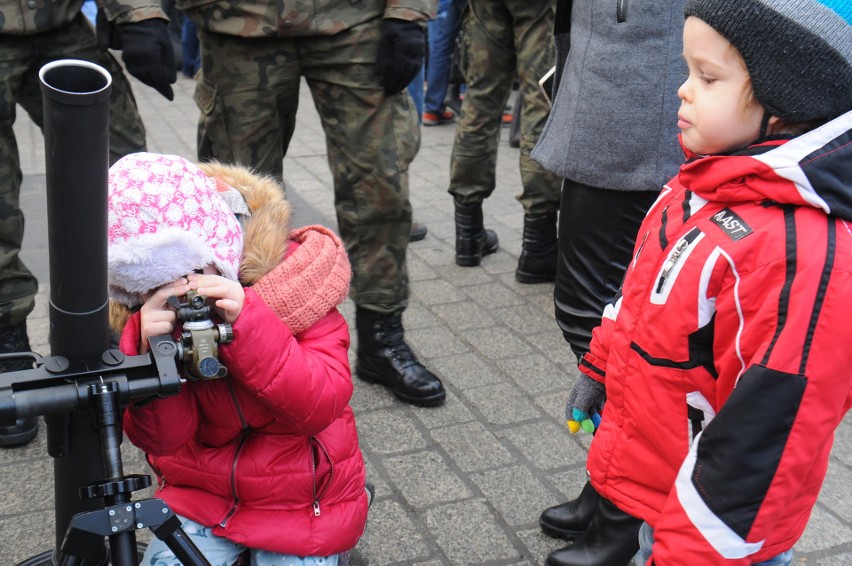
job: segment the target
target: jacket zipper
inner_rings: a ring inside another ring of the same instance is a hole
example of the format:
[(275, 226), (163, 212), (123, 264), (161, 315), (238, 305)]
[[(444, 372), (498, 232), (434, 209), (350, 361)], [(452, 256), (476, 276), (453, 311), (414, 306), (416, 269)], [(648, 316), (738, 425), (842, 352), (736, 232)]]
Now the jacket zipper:
[(235, 513), (239, 505), (240, 501), (237, 491), (236, 476), (237, 466), (240, 454), (246, 442), (248, 435), (247, 430), (243, 430), (240, 440), (233, 457), (230, 475), (230, 485), (233, 499), (233, 503), (231, 508), (219, 524), (219, 526), (224, 528), (229, 520)]
[(656, 293), (660, 293), (664, 286), (667, 277), (678, 262), (683, 253), (689, 245), (689, 244), (693, 242), (699, 233), (699, 229), (693, 229), (682, 237), (675, 245), (672, 253), (663, 268), (656, 289)]
[[(334, 465), (326, 449), (318, 439), (312, 436), (310, 442), (312, 473), (313, 511), (315, 516), (320, 516), (321, 512), (319, 500), (332, 482), (334, 475)], [(319, 448), (329, 463), (330, 467), (329, 479), (324, 488), (321, 492), (317, 493), (317, 482), (316, 471), (317, 473), (316, 459), (314, 456), (314, 447)]]
[(237, 397), (232, 381), (228, 377), (226, 382), (240, 420), (241, 426), (241, 436), (233, 458), (230, 475), (230, 484), (233, 500), (233, 504), (231, 508), (219, 524), (219, 526), (224, 528), (229, 520), (235, 513), (240, 502), (237, 490), (236, 475), (238, 460), (241, 452), (247, 440), (249, 431), (248, 424)]

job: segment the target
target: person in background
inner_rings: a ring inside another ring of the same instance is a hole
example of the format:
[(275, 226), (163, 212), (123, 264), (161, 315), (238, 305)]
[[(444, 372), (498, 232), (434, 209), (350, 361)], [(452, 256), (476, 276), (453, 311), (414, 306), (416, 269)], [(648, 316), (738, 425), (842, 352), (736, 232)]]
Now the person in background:
[[(852, 405), (852, 330), (845, 316), (852, 308), (852, 1), (767, 2), (760, 0), (686, 0), (682, 52), (689, 72), (677, 91), (681, 102), (676, 120), (686, 160), (643, 220), (621, 290), (607, 309), (579, 366), (582, 375), (574, 387), (574, 413), (588, 413), (607, 393), (601, 425), (591, 443), (587, 465), (593, 488), (623, 511), (641, 519), (638, 563), (661, 566), (688, 564), (786, 566), (792, 563), (793, 548), (805, 529), (826, 474), (835, 431)], [(600, 391), (581, 400), (576, 391)]]
[[(556, 2), (555, 41), (557, 57), (552, 110), (532, 156), (547, 169), (564, 178), (558, 226), (558, 259), (554, 294), (555, 318), (564, 338), (579, 361), (588, 351), (593, 329), (599, 325), (605, 306), (615, 298), (631, 256), (639, 225), (664, 184), (684, 160), (677, 139), (677, 87), (686, 69), (682, 59), (682, 19), (684, 0), (647, 3), (609, 4), (585, 0)], [(548, 565), (625, 566), (638, 550), (637, 533), (641, 522), (600, 497), (588, 481), (577, 498), (544, 510), (540, 518), (541, 529), (548, 534), (574, 543), (550, 555)]]
[[(39, 128), (43, 127), (42, 93), (40, 89), (38, 73), (45, 64), (59, 59), (79, 59), (100, 65), (111, 74), (109, 148), (111, 164), (126, 154), (146, 150), (145, 130), (128, 80), (107, 47), (121, 49), (125, 68), (132, 75), (170, 100), (174, 97), (170, 86), (176, 79), (173, 51), (168, 37), (166, 16), (159, 7), (139, 0), (105, 0), (97, 14), (97, 32), (82, 10), (83, 2), (76, 0), (58, 0), (50, 2), (18, 2), (0, 0), (0, 220), (0, 353), (30, 351), (26, 320), (34, 305), (39, 283), (19, 257), (24, 231), (24, 220), (19, 201), (22, 178), (18, 149), (13, 127), (16, 119), (16, 105), (20, 105)], [(14, 425), (0, 428), (0, 447), (25, 445), (38, 434), (37, 418), (20, 419)], [(12, 371), (31, 368), (31, 361), (7, 360), (0, 362), (0, 371)]]
[(200, 61), (199, 44), (197, 32), (197, 28), (190, 18), (184, 16), (181, 28), (182, 64), (182, 72), (185, 77), (190, 78), (194, 78), (200, 69)]
[[(205, 297), (214, 324), (231, 324), (232, 340), (218, 344), (217, 355), (226, 375), (211, 380), (194, 377), (191, 363), (180, 364), (187, 380), (178, 395), (128, 406), (123, 426), (129, 440), (144, 451), (159, 480), (157, 493), (178, 515), (187, 534), (211, 564), (231, 565), (247, 550), (253, 565), (298, 564), (303, 566), (336, 565), (364, 532), (370, 498), (350, 400), (353, 389), (348, 359), (349, 327), (337, 307), (348, 294), (351, 269), (343, 244), (332, 231), (319, 225), (290, 230), (291, 209), (280, 182), (242, 167), (215, 163), (196, 165), (178, 156), (141, 153), (125, 157), (109, 169), (108, 272), (111, 328), (121, 333), (120, 349), (130, 355), (146, 353), (151, 336), (170, 334), (177, 338), (184, 328), (169, 301), (193, 292)], [(143, 566), (179, 566), (180, 562), (162, 540), (155, 539), (146, 547)]]
[(547, 171), (529, 156), (547, 119), (549, 105), (537, 82), (554, 65), (554, 52), (550, 35), (553, 28), (554, 7), (550, 1), (536, 0), (529, 2), (469, 0), (463, 18), (463, 71), (467, 87), (451, 155), (449, 192), (453, 198), (455, 210), (456, 264), (467, 267), (480, 265), (483, 256), (496, 252), (499, 246), (496, 233), (484, 227), (482, 203), (495, 189), (496, 160), (503, 113), (516, 76), (520, 79), (519, 96), (523, 96), (519, 166), (523, 191), (518, 197), (524, 211), (523, 245), (515, 273), (516, 281), (523, 283), (542, 283), (554, 280), (556, 269), (556, 226), (560, 197), (560, 182), (558, 177)]
[(324, 0), (299, 12), (280, 12), (280, 3), (268, 0), (195, 2), (178, 0), (177, 4), (199, 29), (202, 68), (194, 96), (201, 112), (198, 131), (198, 159), (247, 164), (267, 175), (280, 177), (295, 123), (301, 78), (305, 76), (326, 135), (329, 164), (332, 172), (338, 227), (353, 264), (351, 297), (355, 305), (357, 339), (356, 375), (362, 380), (381, 384), (402, 401), (421, 406), (442, 405), (447, 395), (441, 380), (421, 364), (405, 340), (402, 315), (408, 305), (409, 289), (406, 255), (412, 224), (412, 208), (409, 200), (408, 169), (419, 147), (420, 131), (412, 99), (405, 90), (422, 67), (425, 48), (425, 24), (435, 11), (431, 0), (367, 0), (356, 5), (346, 0)]
[(454, 112), (448, 109), (445, 101), (448, 93), (453, 51), (456, 43), (456, 38), (460, 30), (461, 16), (466, 0), (439, 0), (436, 17), (428, 22), (427, 26), (428, 36), (428, 61), (426, 77), (427, 87), (424, 102), (425, 107), (422, 117), (422, 123), (426, 126), (434, 126), (453, 122), (455, 118)]

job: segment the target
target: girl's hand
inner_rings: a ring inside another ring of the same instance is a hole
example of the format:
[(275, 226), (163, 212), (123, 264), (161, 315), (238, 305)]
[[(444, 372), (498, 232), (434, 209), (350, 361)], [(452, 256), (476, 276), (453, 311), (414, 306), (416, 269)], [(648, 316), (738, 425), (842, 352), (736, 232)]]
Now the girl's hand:
[(148, 351), (148, 340), (150, 336), (170, 335), (174, 329), (176, 321), (176, 311), (166, 303), (171, 296), (183, 296), (190, 288), (186, 278), (182, 277), (175, 281), (164, 285), (145, 296), (145, 301), (140, 310), (141, 320), (141, 341), (139, 351), (142, 355)]
[(218, 314), (226, 323), (234, 323), (243, 310), (245, 298), (245, 291), (240, 283), (215, 274), (202, 274), (192, 273), (187, 276), (189, 288), (194, 290), (200, 294), (210, 298), (216, 299), (214, 303)]

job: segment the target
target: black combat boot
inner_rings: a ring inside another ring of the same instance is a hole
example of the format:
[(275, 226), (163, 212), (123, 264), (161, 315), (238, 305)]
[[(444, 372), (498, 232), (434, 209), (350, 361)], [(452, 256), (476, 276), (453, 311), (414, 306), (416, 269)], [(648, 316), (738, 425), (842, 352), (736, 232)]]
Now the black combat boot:
[(396, 397), (405, 402), (421, 406), (437, 406), (444, 402), (446, 393), (441, 381), (420, 363), (404, 340), (404, 331), (400, 314), (387, 315), (356, 307), (356, 325), (358, 340), (356, 375), (364, 381), (380, 383), (388, 388)]
[(544, 566), (628, 566), (639, 549), (638, 536), (642, 521), (623, 512), (603, 497), (599, 497), (593, 516), (586, 532), (571, 545), (551, 553), (547, 558)]
[(498, 248), (498, 237), (494, 231), (485, 229), (483, 225), (483, 216), (481, 203), (462, 205), (455, 201), (456, 256), (456, 265), (468, 267), (480, 265), (483, 255), (495, 253)]
[(587, 480), (578, 498), (547, 509), (540, 515), (540, 527), (544, 533), (556, 538), (572, 541), (582, 536), (588, 528), (600, 497)]
[[(11, 447), (25, 445), (35, 438), (38, 432), (38, 420), (34, 416), (21, 419), (17, 419), (14, 425), (0, 427), (0, 447)], [(31, 350), (27, 334), (26, 321), (0, 330), (0, 353), (28, 352)], [(33, 368), (32, 359), (16, 359), (14, 360), (0, 360), (0, 372), (14, 371)]]
[(557, 212), (536, 216), (525, 216), (524, 223), (522, 251), (518, 261), (515, 277), (518, 282), (528, 284), (550, 282), (555, 280), (557, 264)]

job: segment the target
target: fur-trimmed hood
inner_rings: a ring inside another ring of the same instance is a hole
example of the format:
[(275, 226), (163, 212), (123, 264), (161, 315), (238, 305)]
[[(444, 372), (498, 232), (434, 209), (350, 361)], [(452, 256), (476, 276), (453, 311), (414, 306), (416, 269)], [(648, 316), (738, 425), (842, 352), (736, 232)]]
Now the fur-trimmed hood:
[[(307, 328), (344, 300), (348, 292), (351, 275), (351, 269), (344, 245), (332, 231), (322, 226), (311, 226), (291, 230), (292, 209), (286, 198), (287, 184), (272, 177), (258, 174), (243, 166), (210, 162), (197, 165), (201, 171), (216, 182), (217, 189), (239, 220), (243, 230), (243, 254), (239, 270), (239, 280), (245, 287), (252, 287), (279, 317), (297, 334)], [(130, 315), (130, 309), (113, 301), (110, 306), (110, 325), (117, 331), (122, 330)], [(243, 199), (234, 198), (235, 189)]]

